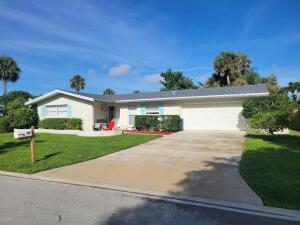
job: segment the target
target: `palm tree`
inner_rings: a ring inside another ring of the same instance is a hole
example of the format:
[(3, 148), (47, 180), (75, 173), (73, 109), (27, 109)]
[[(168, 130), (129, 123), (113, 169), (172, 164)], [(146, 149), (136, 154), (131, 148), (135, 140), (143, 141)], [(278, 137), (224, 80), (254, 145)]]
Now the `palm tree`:
[(73, 90), (74, 88), (79, 94), (79, 91), (85, 88), (86, 84), (85, 80), (81, 75), (77, 74), (75, 75), (70, 79), (69, 84), (70, 82), (70, 86)]
[(115, 95), (115, 92), (112, 90), (114, 89), (108, 88), (103, 91), (103, 95)]
[(222, 86), (226, 85), (230, 86), (233, 81), (234, 83), (234, 80), (238, 79), (245, 74), (245, 73), (250, 67), (252, 60), (245, 55), (245, 54), (237, 52), (221, 52), (216, 58), (214, 62), (215, 77), (219, 80)]
[(21, 70), (14, 59), (8, 56), (3, 56), (0, 56), (0, 80), (4, 81), (3, 82), (3, 87), (4, 91), (3, 92), (3, 96), (6, 97), (7, 93), (7, 82), (15, 82), (19, 79), (19, 75), (21, 71)]

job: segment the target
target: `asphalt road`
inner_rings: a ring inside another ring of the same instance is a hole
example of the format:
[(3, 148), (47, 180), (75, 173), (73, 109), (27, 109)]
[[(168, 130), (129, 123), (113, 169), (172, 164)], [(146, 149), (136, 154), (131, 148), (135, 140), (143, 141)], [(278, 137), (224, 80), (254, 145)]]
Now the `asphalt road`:
[(144, 198), (121, 192), (66, 184), (41, 181), (3, 176), (0, 176), (0, 225), (45, 225), (63, 224), (82, 225), (88, 224), (131, 225), (192, 225), (196, 224), (207, 225), (246, 225), (266, 225), (270, 224), (275, 225), (292, 225), (299, 224), (299, 222), (286, 221), (265, 217), (250, 215), (210, 208), (194, 206)]

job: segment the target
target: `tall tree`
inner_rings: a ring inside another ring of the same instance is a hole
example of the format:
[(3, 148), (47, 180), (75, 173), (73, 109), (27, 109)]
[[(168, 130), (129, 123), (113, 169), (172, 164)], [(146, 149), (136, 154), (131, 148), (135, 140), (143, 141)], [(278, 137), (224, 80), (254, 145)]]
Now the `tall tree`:
[(204, 87), (207, 88), (220, 87), (220, 81), (216, 79), (216, 75), (214, 74), (206, 80), (204, 84)]
[(243, 79), (248, 83), (246, 84), (252, 85), (260, 83), (260, 78), (261, 78), (259, 74), (256, 70), (257, 69), (251, 68), (245, 72), (242, 77), (242, 79)]
[(175, 90), (190, 89), (194, 89), (198, 88), (197, 85), (194, 84), (192, 79), (186, 76), (184, 76), (182, 72), (178, 71), (174, 72), (170, 69), (169, 68), (166, 72), (162, 72), (160, 75), (163, 79), (160, 81), (161, 83), (164, 87), (160, 89), (163, 91), (168, 90)]
[(86, 84), (85, 80), (81, 75), (77, 74), (75, 75), (70, 79), (69, 84), (70, 82), (70, 86), (73, 90), (74, 88), (79, 94), (79, 91), (85, 88)]
[(266, 76), (261, 76), (258, 81), (258, 84), (266, 84), (270, 93), (271, 91), (272, 93), (276, 92), (280, 89), (277, 82), (277, 78), (276, 75), (272, 74), (270, 74)]
[(115, 92), (112, 90), (114, 89), (108, 88), (103, 91), (103, 95), (115, 95)]
[(7, 93), (7, 82), (16, 82), (19, 78), (21, 71), (19, 67), (14, 59), (8, 56), (3, 56), (0, 56), (0, 80), (4, 81), (3, 82), (3, 96), (6, 97)]
[(12, 101), (17, 98), (23, 98), (26, 102), (29, 98), (33, 98), (34, 96), (28, 92), (20, 90), (15, 90), (17, 91), (11, 91), (8, 93), (7, 94), (6, 98), (7, 102)]
[(241, 78), (241, 77), (250, 67), (252, 61), (249, 57), (242, 53), (236, 52), (238, 53), (232, 52), (220, 52), (222, 53), (218, 56), (217, 56), (214, 62), (215, 78), (219, 81), (220, 81), (221, 86), (228, 85), (228, 86), (237, 79)]

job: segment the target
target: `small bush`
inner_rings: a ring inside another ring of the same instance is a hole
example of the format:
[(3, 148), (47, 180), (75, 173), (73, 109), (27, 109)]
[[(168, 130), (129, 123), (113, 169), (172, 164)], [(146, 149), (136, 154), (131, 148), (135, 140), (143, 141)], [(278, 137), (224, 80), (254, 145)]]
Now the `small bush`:
[(160, 123), (158, 119), (158, 116), (152, 115), (139, 115), (135, 116), (135, 126), (137, 130), (148, 130), (155, 131), (159, 130), (159, 125)]
[(32, 126), (37, 126), (38, 122), (38, 115), (36, 111), (32, 109), (26, 108), (18, 108), (20, 109), (16, 109), (12, 112), (10, 111), (8, 115), (8, 117), (11, 129), (24, 129), (29, 128)]
[(6, 117), (0, 117), (0, 133), (4, 133), (12, 131), (11, 130), (9, 123), (9, 119)]
[(261, 129), (265, 130), (266, 132), (270, 134), (274, 134), (274, 132), (282, 131), (283, 129), (288, 127), (291, 124), (292, 120), (292, 114), (286, 111), (273, 111), (271, 112), (260, 112), (256, 114), (251, 118), (250, 119), (250, 124), (252, 128)]
[(136, 116), (135, 117), (135, 126), (137, 130), (142, 130), (159, 131), (157, 130), (176, 132), (180, 130), (181, 126), (181, 120), (179, 115), (167, 115), (163, 116), (155, 115), (138, 115)]
[(39, 127), (42, 128), (47, 129), (66, 130), (81, 130), (82, 128), (82, 120), (78, 118), (48, 118), (41, 121), (40, 120)]
[(161, 126), (161, 130), (164, 131), (176, 132), (180, 130), (181, 128), (181, 119), (179, 115), (165, 115), (167, 116), (162, 116)]

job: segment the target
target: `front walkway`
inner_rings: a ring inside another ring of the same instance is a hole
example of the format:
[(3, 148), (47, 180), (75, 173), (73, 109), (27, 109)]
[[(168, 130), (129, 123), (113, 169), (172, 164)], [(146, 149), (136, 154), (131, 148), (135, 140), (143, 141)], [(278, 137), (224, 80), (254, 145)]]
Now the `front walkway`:
[(89, 161), (73, 165), (42, 172), (39, 175), (57, 178), (96, 183), (117, 185), (149, 190), (175, 193), (234, 201), (256, 204), (263, 204), (260, 199), (249, 187), (243, 180), (238, 171), (238, 165), (242, 151), (244, 138), (242, 132), (214, 131), (184, 131), (157, 139), (138, 146)]

